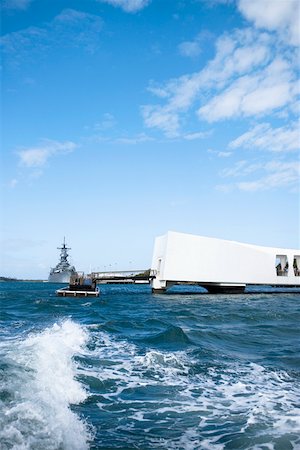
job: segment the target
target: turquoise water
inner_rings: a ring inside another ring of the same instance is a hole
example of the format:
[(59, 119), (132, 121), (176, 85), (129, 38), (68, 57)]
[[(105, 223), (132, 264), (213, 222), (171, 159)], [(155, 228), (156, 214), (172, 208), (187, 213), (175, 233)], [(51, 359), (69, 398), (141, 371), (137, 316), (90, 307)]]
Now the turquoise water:
[(1, 283), (0, 406), (0, 448), (17, 450), (150, 449), (268, 449), (284, 450), (300, 448), (300, 293), (265, 293), (253, 292), (242, 295), (210, 295), (191, 289), (175, 288), (165, 295), (151, 295), (149, 286), (121, 285), (102, 286), (100, 298), (59, 298), (54, 295), (56, 285), (44, 283)]

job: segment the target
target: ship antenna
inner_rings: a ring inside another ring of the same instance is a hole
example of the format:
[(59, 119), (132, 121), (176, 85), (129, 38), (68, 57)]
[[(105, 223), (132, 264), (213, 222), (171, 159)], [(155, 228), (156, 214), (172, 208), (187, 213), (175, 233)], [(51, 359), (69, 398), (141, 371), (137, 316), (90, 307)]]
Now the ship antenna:
[(65, 235), (64, 238), (63, 242), (62, 247), (56, 247), (61, 250), (67, 250), (71, 248), (67, 247), (66, 248)]

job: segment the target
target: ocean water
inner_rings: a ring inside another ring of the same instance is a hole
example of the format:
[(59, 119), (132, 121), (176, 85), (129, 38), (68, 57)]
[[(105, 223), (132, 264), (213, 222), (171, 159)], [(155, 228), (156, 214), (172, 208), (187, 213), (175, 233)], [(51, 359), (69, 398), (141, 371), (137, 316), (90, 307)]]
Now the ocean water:
[(0, 333), (0, 449), (8, 450), (165, 449), (246, 449), (279, 450), (300, 449), (300, 293), (269, 293), (253, 292), (241, 295), (209, 295), (191, 288), (175, 288), (165, 295), (152, 295), (148, 285), (102, 285), (100, 298), (63, 298), (54, 296), (56, 285), (44, 283), (0, 283), (1, 326)]

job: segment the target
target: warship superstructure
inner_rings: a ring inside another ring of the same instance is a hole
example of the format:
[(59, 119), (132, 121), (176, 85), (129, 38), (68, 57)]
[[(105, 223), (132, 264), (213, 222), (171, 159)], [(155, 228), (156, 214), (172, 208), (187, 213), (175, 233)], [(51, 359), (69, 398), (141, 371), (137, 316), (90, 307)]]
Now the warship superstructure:
[(50, 273), (48, 278), (48, 282), (59, 283), (69, 283), (71, 276), (76, 274), (76, 270), (74, 266), (70, 265), (68, 258), (69, 255), (67, 250), (71, 250), (66, 245), (64, 237), (63, 245), (57, 249), (61, 250), (60, 255), (60, 260), (58, 264), (53, 268), (51, 268)]

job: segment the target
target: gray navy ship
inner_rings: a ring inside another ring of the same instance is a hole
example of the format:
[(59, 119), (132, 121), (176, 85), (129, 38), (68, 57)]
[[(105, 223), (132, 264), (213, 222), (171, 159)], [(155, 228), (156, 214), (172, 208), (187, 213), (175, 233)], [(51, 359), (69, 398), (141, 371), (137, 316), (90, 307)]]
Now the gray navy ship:
[(53, 268), (51, 268), (50, 273), (48, 278), (48, 282), (59, 283), (69, 283), (71, 276), (76, 274), (76, 270), (74, 266), (70, 265), (68, 260), (68, 256), (69, 256), (67, 251), (71, 249), (66, 246), (64, 237), (63, 245), (57, 249), (61, 250), (60, 255), (60, 260), (58, 264)]

